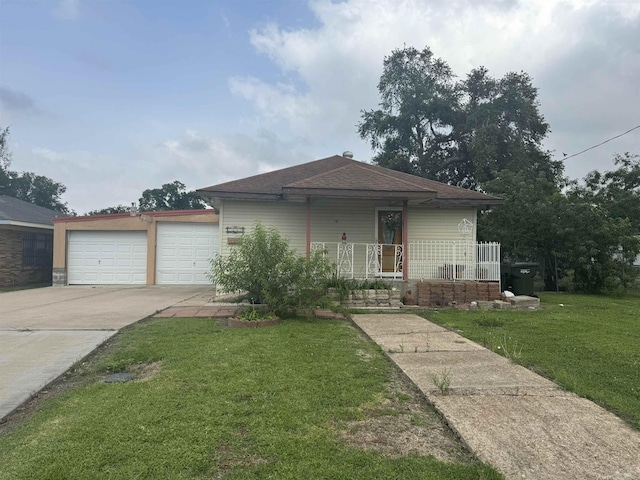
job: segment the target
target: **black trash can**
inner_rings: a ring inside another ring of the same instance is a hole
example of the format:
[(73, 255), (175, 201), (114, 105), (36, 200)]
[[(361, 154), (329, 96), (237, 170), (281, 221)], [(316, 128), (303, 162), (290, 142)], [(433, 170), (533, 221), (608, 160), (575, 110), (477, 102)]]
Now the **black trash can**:
[(502, 289), (511, 291), (516, 295), (532, 295), (534, 292), (534, 278), (539, 266), (539, 263), (523, 262), (516, 262), (501, 265), (501, 271)]

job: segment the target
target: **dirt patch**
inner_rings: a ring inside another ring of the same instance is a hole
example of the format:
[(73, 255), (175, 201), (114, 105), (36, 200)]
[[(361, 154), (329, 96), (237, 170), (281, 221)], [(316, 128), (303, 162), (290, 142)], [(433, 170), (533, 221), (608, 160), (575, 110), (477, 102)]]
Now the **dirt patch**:
[(366, 418), (359, 420), (345, 422), (338, 432), (340, 437), (349, 445), (358, 448), (379, 451), (393, 457), (399, 457), (411, 455), (432, 456), (439, 460), (469, 465), (476, 462), (475, 458), (463, 445), (454, 433), (416, 387), (394, 368), (385, 394), (374, 403), (366, 406), (364, 410)]
[(159, 361), (148, 364), (136, 364), (131, 366), (126, 370), (134, 376), (133, 381), (138, 382), (144, 382), (150, 380), (154, 378), (160, 373), (162, 366), (162, 362)]

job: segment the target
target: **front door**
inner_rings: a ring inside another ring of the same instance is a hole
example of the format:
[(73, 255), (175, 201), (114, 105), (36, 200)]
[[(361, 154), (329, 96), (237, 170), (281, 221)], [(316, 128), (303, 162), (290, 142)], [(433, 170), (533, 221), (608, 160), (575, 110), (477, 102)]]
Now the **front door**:
[(402, 254), (402, 248), (397, 246), (402, 245), (403, 235), (403, 222), (401, 210), (377, 210), (377, 232), (378, 242), (381, 246), (380, 251), (380, 264), (382, 273), (396, 274), (402, 272), (402, 264), (401, 260)]

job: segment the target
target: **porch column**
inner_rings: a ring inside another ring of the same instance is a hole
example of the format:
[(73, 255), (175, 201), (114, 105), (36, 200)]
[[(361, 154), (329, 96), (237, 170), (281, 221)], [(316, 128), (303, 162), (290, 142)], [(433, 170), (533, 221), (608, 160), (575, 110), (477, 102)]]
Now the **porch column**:
[(308, 260), (310, 258), (311, 248), (311, 235), (310, 214), (310, 210), (311, 200), (309, 196), (306, 199), (306, 256)]
[(409, 276), (408, 275), (408, 219), (407, 215), (408, 211), (408, 202), (406, 199), (403, 203), (403, 208), (402, 215), (403, 225), (402, 232), (403, 236), (402, 240), (403, 246), (403, 279), (405, 282), (408, 281)]

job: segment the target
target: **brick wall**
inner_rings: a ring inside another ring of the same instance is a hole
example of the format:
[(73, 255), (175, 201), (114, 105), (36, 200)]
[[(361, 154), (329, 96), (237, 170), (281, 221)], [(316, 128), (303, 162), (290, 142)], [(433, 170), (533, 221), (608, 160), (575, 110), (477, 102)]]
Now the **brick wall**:
[(1, 229), (0, 232), (0, 287), (9, 287), (43, 283), (47, 283), (51, 281), (51, 269), (31, 267), (22, 267), (23, 232), (19, 231)]
[(500, 299), (500, 290), (498, 282), (472, 282), (435, 281), (431, 282), (419, 282), (417, 291), (418, 293), (418, 305), (426, 307), (447, 306), (455, 302), (457, 304), (469, 303), (473, 301), (490, 301)]

